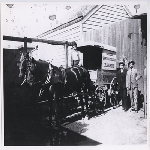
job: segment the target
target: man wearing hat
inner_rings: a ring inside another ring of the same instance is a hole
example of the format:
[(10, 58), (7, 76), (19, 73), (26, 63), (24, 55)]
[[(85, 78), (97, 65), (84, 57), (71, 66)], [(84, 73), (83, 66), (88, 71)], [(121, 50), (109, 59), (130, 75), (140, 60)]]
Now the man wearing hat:
[(75, 66), (79, 65), (80, 57), (79, 56), (79, 52), (77, 50), (77, 46), (76, 42), (73, 42), (72, 50), (71, 55), (71, 62), (72, 66)]
[(131, 106), (131, 110), (134, 111), (138, 112), (138, 80), (143, 76), (138, 76), (137, 69), (134, 68), (135, 61), (134, 63), (133, 59), (132, 61), (129, 61), (128, 66), (129, 68), (127, 72), (126, 79), (127, 94), (130, 96)]
[(119, 63), (119, 67), (120, 69), (117, 73), (117, 81), (118, 83), (117, 88), (119, 92), (119, 101), (123, 100), (122, 101), (122, 109), (126, 111), (128, 109), (127, 104), (127, 96), (126, 92), (127, 94), (126, 87), (126, 76), (127, 70), (125, 68), (125, 64), (123, 60), (122, 59)]

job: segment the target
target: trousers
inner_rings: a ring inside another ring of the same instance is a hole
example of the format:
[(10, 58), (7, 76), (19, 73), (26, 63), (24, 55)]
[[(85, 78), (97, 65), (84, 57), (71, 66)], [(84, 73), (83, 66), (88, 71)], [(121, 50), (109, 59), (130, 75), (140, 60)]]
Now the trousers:
[(132, 88), (132, 85), (130, 91), (129, 89), (129, 93), (131, 104), (131, 108), (137, 110), (138, 108), (138, 88), (136, 87)]
[(123, 109), (127, 109), (128, 108), (127, 103), (127, 95), (126, 88), (120, 88), (119, 91), (119, 96), (120, 102), (122, 99), (122, 105)]

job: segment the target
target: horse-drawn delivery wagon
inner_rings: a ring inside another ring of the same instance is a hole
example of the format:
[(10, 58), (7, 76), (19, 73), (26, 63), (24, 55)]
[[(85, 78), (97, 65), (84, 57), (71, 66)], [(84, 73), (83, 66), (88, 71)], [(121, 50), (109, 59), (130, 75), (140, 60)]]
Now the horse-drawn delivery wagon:
[[(105, 87), (110, 84), (110, 82), (115, 75), (116, 65), (116, 50), (114, 47), (108, 46), (93, 42), (86, 42), (78, 43), (78, 49), (83, 55), (83, 66), (69, 67), (68, 69), (68, 51), (67, 47), (72, 46), (72, 42), (52, 41), (40, 39), (22, 38), (8, 37), (4, 36), (4, 40), (20, 41), (24, 43), (24, 51), (21, 55), (20, 62), (18, 63), (20, 72), (19, 76), (22, 77), (23, 81), (22, 86), (25, 82), (30, 86), (31, 95), (33, 95), (32, 100), (37, 100), (41, 101), (42, 99), (47, 100), (48, 98), (48, 104), (50, 108), (50, 112), (54, 109), (54, 113), (55, 119), (58, 124), (59, 120), (59, 115), (62, 113), (60, 109), (60, 104), (69, 104), (70, 102), (75, 100), (75, 102), (79, 101), (81, 102), (74, 107), (78, 107), (80, 105), (83, 116), (86, 112), (88, 115), (89, 107), (88, 102), (94, 101), (95, 107), (96, 105), (95, 100), (96, 98), (100, 99), (101, 97), (105, 97), (105, 106), (106, 104), (107, 95)], [(48, 44), (57, 45), (65, 45), (66, 57), (66, 68), (61, 68), (43, 60), (35, 60), (34, 57), (29, 55), (31, 53), (27, 49), (27, 42), (43, 42)], [(93, 90), (91, 84), (91, 80), (95, 81), (95, 85), (98, 88)], [(50, 113), (49, 120), (51, 123), (52, 116), (52, 112)], [(101, 89), (104, 92), (100, 93)], [(86, 105), (86, 111), (84, 111), (85, 107)], [(92, 75), (95, 74), (95, 76)]]
[(96, 92), (99, 99), (104, 99), (105, 107), (108, 107), (113, 104), (111, 97), (115, 91), (112, 91), (113, 85), (116, 81), (116, 77), (115, 79), (116, 73), (116, 69), (117, 71), (116, 64), (116, 48), (112, 46), (106, 45), (96, 42), (90, 41), (86, 41), (88, 42), (79, 42), (78, 45), (78, 49), (82, 54), (83, 52), (83, 59), (82, 57), (83, 62), (83, 66), (89, 71), (91, 79), (97, 88), (96, 87)]

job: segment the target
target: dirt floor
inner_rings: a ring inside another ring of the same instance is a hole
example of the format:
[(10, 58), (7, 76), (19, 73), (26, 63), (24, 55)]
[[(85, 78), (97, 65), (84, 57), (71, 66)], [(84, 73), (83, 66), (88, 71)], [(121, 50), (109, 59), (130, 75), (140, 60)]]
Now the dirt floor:
[(137, 113), (128, 111), (124, 112), (121, 107), (121, 106), (115, 109), (109, 109), (103, 114), (95, 116), (94, 115), (88, 120), (87, 118), (83, 119), (81, 118), (80, 113), (76, 115), (65, 120), (61, 127), (56, 130), (49, 128), (47, 116), (43, 114), (42, 121), (33, 110), (32, 107), (17, 105), (10, 105), (9, 107), (5, 107), (4, 122), (4, 145), (7, 146), (82, 146), (82, 145), (86, 146), (91, 145), (89, 146), (106, 145), (113, 145), (146, 144), (147, 142), (147, 119), (143, 118), (144, 114), (142, 110)]
[(64, 126), (64, 127), (76, 132), (98, 142), (102, 144), (111, 145), (123, 145), (142, 144), (146, 144), (147, 142), (147, 119), (143, 119), (144, 114), (142, 110), (141, 110), (137, 113), (129, 110), (125, 112), (126, 111), (123, 111), (121, 106), (115, 109), (108, 109), (108, 111), (104, 114), (94, 117), (89, 120), (86, 118), (83, 120), (79, 120), (77, 121)]

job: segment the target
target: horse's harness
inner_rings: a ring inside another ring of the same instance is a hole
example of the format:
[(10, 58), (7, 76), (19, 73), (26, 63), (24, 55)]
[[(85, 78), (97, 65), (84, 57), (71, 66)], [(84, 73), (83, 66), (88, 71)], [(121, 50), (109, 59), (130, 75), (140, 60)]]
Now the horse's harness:
[[(57, 83), (59, 82), (63, 84), (65, 88), (66, 81), (67, 83), (66, 78), (66, 72), (64, 68), (55, 68), (55, 66), (54, 66), (50, 64), (49, 63), (49, 67), (46, 74), (44, 75), (42, 79), (37, 81), (31, 80), (32, 81), (32, 85), (41, 84), (42, 86), (43, 87), (47, 85), (51, 86), (53, 83)], [(23, 61), (27, 61), (24, 63), (26, 63), (26, 67), (25, 78), (22, 84), (21, 85), (25, 84), (24, 83), (29, 81), (30, 82), (28, 79), (27, 80), (29, 73), (31, 77), (32, 76), (33, 76), (32, 72), (36, 69), (37, 69), (37, 65), (34, 61), (33, 63), (32, 60), (28, 60), (24, 59)], [(74, 96), (75, 95), (77, 94), (75, 93), (74, 92), (70, 87), (67, 87), (71, 90), (72, 90)], [(23, 69), (22, 65), (19, 69)], [(63, 76), (62, 77), (61, 79), (59, 75)], [(42, 93), (42, 89), (40, 92)], [(23, 62), (22, 63), (23, 65)]]

